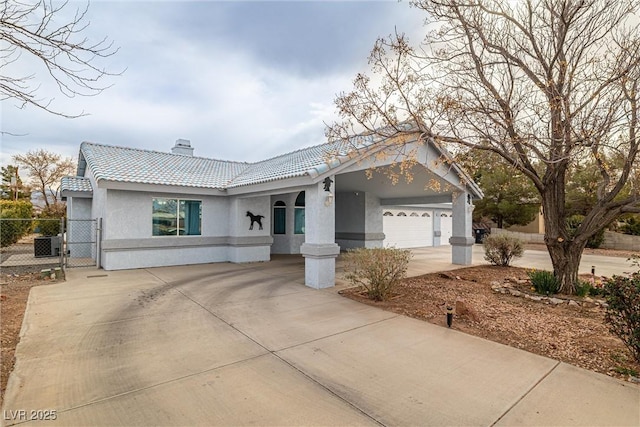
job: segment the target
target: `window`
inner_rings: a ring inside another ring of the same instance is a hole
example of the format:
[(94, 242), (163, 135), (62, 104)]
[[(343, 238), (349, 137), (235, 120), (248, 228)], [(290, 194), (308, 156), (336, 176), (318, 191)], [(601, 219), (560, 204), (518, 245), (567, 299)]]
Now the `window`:
[(401, 217), (405, 217), (407, 216), (406, 213), (402, 212), (398, 212), (396, 216)]
[(412, 217), (416, 217), (420, 216), (415, 212), (413, 212), (409, 215)]
[(305, 191), (300, 192), (295, 201), (294, 216), (294, 234), (305, 234)]
[(387, 211), (383, 213), (383, 216), (393, 216), (393, 213), (389, 211)]
[(201, 235), (201, 201), (173, 199), (153, 198), (152, 221), (152, 236), (197, 235)]
[(424, 213), (423, 212), (422, 217), (430, 217), (430, 214), (428, 213)]
[(282, 201), (276, 201), (274, 205), (273, 216), (273, 234), (286, 234), (286, 204)]

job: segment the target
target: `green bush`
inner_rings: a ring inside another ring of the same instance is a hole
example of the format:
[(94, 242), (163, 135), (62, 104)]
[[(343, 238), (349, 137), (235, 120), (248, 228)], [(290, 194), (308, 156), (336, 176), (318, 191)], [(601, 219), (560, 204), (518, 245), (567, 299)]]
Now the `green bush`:
[(60, 219), (66, 217), (66, 205), (62, 203), (56, 203), (44, 208), (38, 217), (39, 219), (36, 223), (36, 225), (40, 234), (46, 236), (56, 236), (61, 232), (60, 227)]
[(605, 320), (608, 324), (611, 332), (620, 338), (628, 348), (635, 359), (640, 363), (640, 273), (634, 273), (631, 277), (615, 276), (605, 281), (604, 286), (604, 293), (608, 305), (605, 315)]
[(577, 296), (584, 297), (589, 295), (593, 295), (592, 291), (595, 289), (591, 283), (587, 281), (578, 280), (576, 284), (576, 291), (575, 291)]
[(518, 258), (522, 256), (524, 252), (523, 242), (517, 238), (504, 235), (489, 235), (484, 238), (483, 243), (485, 254), (485, 260), (489, 261), (491, 264), (499, 266), (509, 266), (511, 262), (514, 258)]
[(592, 296), (603, 296), (604, 290), (602, 287), (594, 286), (593, 282), (588, 281), (578, 280), (578, 282), (576, 285), (576, 295), (581, 297)]
[(623, 219), (623, 223), (620, 227), (620, 231), (625, 234), (640, 236), (640, 221), (636, 215)]
[(405, 277), (412, 254), (410, 250), (404, 250), (393, 248), (359, 248), (348, 251), (344, 258), (346, 262), (345, 271), (345, 277), (350, 283), (364, 287), (366, 289), (368, 297), (374, 300), (379, 301), (385, 300), (391, 293), (398, 281)]
[(530, 279), (537, 293), (545, 295), (551, 295), (557, 293), (560, 287), (560, 285), (557, 280), (553, 273), (548, 271), (542, 270), (534, 270), (528, 273)]
[(22, 237), (31, 231), (32, 206), (30, 202), (22, 201), (18, 201), (0, 200), (0, 219), (2, 219), (0, 226), (0, 246), (3, 247), (9, 246), (15, 243)]

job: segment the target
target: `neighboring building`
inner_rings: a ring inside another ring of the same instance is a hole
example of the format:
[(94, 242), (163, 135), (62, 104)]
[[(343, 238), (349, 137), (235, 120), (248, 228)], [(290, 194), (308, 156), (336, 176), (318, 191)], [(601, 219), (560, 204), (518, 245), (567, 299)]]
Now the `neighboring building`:
[(525, 233), (540, 234), (545, 234), (545, 228), (544, 219), (542, 211), (541, 207), (533, 221), (526, 225), (522, 226), (515, 225), (505, 228), (510, 231)]
[[(102, 228), (101, 239), (91, 254), (105, 270), (112, 270), (218, 262), (245, 262), (268, 261), (271, 254), (302, 254), (305, 258), (306, 284), (316, 288), (333, 286), (335, 281), (335, 259), (341, 248), (382, 246), (385, 241), (383, 211), (389, 207), (420, 205), (414, 209), (419, 214), (440, 212), (439, 220), (451, 234), (425, 236), (425, 244), (452, 243), (452, 263), (471, 264), (473, 199), (482, 197), (481, 191), (457, 165), (442, 163), (442, 157), (451, 157), (435, 144), (410, 141), (400, 146), (419, 162), (412, 170), (413, 181), (394, 184), (380, 171), (397, 161), (381, 154), (392, 145), (397, 150), (398, 142), (360, 137), (348, 143), (330, 143), (299, 150), (256, 163), (236, 162), (194, 157), (189, 141), (179, 139), (171, 153), (103, 145), (84, 142), (80, 147), (77, 176), (63, 178), (62, 195), (67, 199), (68, 219), (101, 219)], [(447, 212), (419, 207), (450, 203)], [(366, 171), (374, 169), (373, 176), (370, 180)], [(87, 255), (70, 253), (70, 257)]]

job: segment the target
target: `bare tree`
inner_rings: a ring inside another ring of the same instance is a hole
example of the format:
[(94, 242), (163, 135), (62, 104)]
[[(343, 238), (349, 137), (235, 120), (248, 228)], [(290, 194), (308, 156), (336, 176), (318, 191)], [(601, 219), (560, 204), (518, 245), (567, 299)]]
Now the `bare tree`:
[(52, 106), (53, 99), (39, 98), (38, 93), (40, 85), (36, 83), (36, 73), (13, 75), (12, 66), (25, 58), (34, 58), (42, 64), (62, 94), (68, 97), (97, 95), (109, 86), (102, 84), (104, 77), (116, 75), (121, 73), (110, 73), (96, 64), (96, 60), (114, 55), (117, 51), (106, 38), (93, 42), (82, 35), (90, 24), (87, 20), (88, 4), (82, 9), (77, 9), (69, 19), (65, 19), (64, 15), (67, 11), (68, 2), (57, 3), (51, 0), (27, 1), (3, 0), (0, 12), (0, 92), (1, 100), (13, 99), (17, 101), (19, 109), (31, 105), (60, 116), (72, 118), (81, 116), (86, 113), (71, 114), (60, 111)]
[[(336, 103), (344, 121), (331, 126), (326, 133), (331, 139), (344, 138), (364, 130), (374, 133), (383, 128), (384, 136), (414, 133), (442, 144), (451, 143), (496, 153), (531, 180), (540, 194), (546, 227), (545, 240), (557, 276), (564, 292), (574, 293), (579, 263), (587, 240), (622, 213), (639, 211), (638, 176), (638, 141), (640, 82), (640, 44), (637, 0), (522, 0), (515, 2), (496, 0), (421, 0), (411, 5), (426, 12), (428, 34), (419, 46), (413, 47), (401, 33), (376, 41), (369, 60), (377, 82), (365, 75), (357, 75), (352, 92), (339, 94)], [(565, 192), (568, 170), (579, 163), (591, 163), (598, 169), (597, 201), (575, 233), (567, 229)]]
[(41, 149), (36, 151), (29, 151), (24, 155), (16, 155), (12, 157), (14, 161), (28, 171), (29, 175), (29, 183), (33, 188), (42, 193), (46, 208), (59, 202), (61, 179), (62, 177), (75, 174), (75, 165), (71, 158), (63, 158), (58, 154), (52, 153)]

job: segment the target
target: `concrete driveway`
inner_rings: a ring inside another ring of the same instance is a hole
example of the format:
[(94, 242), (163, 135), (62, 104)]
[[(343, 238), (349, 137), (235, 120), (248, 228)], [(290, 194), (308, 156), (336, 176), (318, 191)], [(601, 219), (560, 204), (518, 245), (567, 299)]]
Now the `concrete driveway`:
[[(303, 286), (303, 264), (298, 257), (282, 256), (269, 263), (237, 265), (219, 264), (112, 272), (89, 270), (71, 270), (67, 282), (32, 289), (17, 351), (17, 363), (8, 385), (2, 417), (6, 425), (272, 425), (640, 425), (640, 387), (549, 359), (441, 327), (362, 305), (337, 295), (335, 289), (316, 291)], [(413, 273), (441, 270), (449, 265), (442, 249), (417, 251)], [(34, 421), (47, 416), (56, 420)]]

